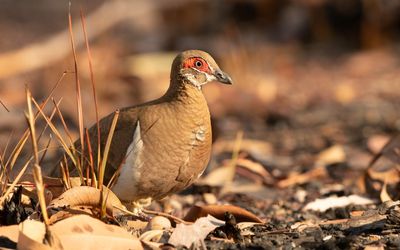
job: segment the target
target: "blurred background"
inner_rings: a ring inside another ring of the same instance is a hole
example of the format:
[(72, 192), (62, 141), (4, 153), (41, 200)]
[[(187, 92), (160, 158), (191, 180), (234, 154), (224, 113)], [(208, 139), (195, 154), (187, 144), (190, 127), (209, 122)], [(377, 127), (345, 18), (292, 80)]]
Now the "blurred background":
[[(317, 152), (336, 144), (342, 145), (350, 159), (347, 164), (363, 168), (374, 150), (400, 129), (399, 109), (400, 101), (400, 63), (399, 59), (400, 1), (394, 0), (217, 0), (101, 1), (74, 1), (70, 5), (74, 36), (77, 49), (79, 75), (81, 79), (85, 126), (89, 128), (95, 121), (95, 116), (87, 54), (82, 33), (80, 10), (85, 14), (101, 117), (118, 108), (136, 104), (159, 97), (168, 88), (170, 65), (175, 55), (180, 51), (188, 49), (202, 49), (211, 53), (224, 71), (231, 75), (235, 83), (232, 87), (209, 83), (204, 89), (213, 118), (215, 140), (234, 138), (238, 131), (243, 130), (245, 138), (259, 140), (271, 146), (262, 155), (270, 155), (263, 164), (274, 167), (307, 168)], [(23, 113), (26, 109), (25, 85), (29, 86), (37, 100), (43, 100), (62, 75), (67, 71), (54, 95), (57, 101), (62, 98), (60, 106), (71, 130), (77, 135), (76, 95), (73, 60), (68, 29), (68, 1), (52, 1), (2, 0), (0, 4), (0, 99), (9, 111), (0, 106), (0, 148), (3, 150), (12, 133), (12, 144), (27, 126)]]

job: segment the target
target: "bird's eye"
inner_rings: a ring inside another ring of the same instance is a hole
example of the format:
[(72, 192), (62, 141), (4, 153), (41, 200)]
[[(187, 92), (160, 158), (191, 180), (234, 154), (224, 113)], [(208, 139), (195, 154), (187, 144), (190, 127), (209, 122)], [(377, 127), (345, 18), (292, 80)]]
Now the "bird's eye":
[(201, 68), (203, 65), (203, 63), (199, 60), (198, 59), (195, 63), (195, 65), (197, 68)]

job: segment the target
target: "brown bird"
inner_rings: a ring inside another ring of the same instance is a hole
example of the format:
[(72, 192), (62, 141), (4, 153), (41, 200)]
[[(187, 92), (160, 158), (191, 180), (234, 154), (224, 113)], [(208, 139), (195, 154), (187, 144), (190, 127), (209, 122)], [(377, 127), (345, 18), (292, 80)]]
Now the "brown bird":
[[(178, 54), (172, 64), (170, 79), (170, 85), (166, 93), (158, 99), (139, 105), (121, 109), (113, 136), (107, 163), (104, 184), (108, 183), (118, 169), (119, 173), (111, 190), (125, 203), (131, 204), (149, 198), (158, 200), (168, 195), (182, 190), (194, 182), (204, 171), (209, 161), (211, 152), (211, 132), (210, 115), (206, 100), (202, 92), (202, 86), (211, 81), (216, 81), (226, 84), (233, 84), (230, 76), (222, 71), (212, 57), (207, 52), (196, 50), (190, 50)], [(101, 148), (104, 149), (114, 112), (99, 121), (101, 133)], [(89, 130), (93, 151), (93, 159), (97, 159), (97, 128), (95, 124)], [(75, 143), (79, 148), (79, 142)]]

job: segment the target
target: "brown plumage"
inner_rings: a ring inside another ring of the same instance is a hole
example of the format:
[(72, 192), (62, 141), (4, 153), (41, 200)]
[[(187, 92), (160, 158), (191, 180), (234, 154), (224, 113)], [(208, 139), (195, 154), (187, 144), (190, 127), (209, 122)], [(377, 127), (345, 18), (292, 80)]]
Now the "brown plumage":
[[(201, 175), (208, 163), (211, 152), (211, 132), (210, 115), (206, 101), (200, 87), (210, 81), (218, 81), (224, 83), (231, 84), (232, 82), (229, 76), (220, 70), (213, 58), (205, 52), (197, 50), (191, 50), (180, 53), (172, 63), (170, 85), (164, 96), (153, 101), (139, 105), (121, 109), (109, 153), (105, 176), (105, 184), (109, 182), (116, 170), (120, 167), (120, 172), (112, 189), (122, 201), (129, 203), (148, 198), (160, 199), (172, 193), (177, 192), (187, 187)], [(104, 147), (114, 113), (100, 120), (101, 140), (101, 150)], [(94, 159), (97, 159), (97, 128), (95, 124), (89, 131), (93, 151)], [(79, 142), (75, 143), (79, 148)]]

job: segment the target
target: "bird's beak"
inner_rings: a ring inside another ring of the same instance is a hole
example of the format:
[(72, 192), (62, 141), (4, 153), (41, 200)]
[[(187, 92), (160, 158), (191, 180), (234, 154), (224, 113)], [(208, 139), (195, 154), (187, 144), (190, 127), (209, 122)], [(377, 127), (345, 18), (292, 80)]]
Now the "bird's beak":
[(218, 69), (216, 71), (215, 69), (214, 75), (216, 78), (216, 80), (222, 83), (227, 84), (231, 84), (229, 85), (233, 84), (233, 82), (230, 76), (226, 73)]

